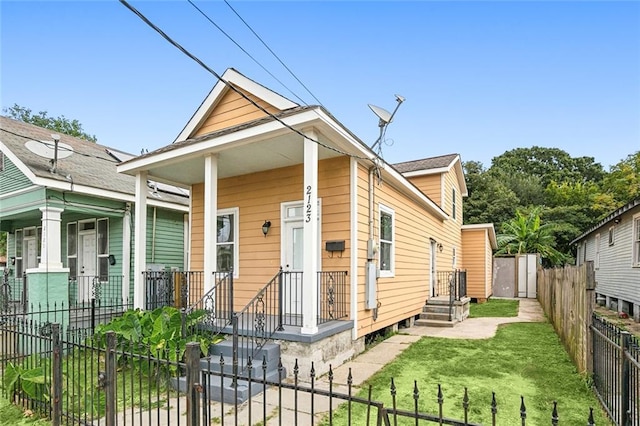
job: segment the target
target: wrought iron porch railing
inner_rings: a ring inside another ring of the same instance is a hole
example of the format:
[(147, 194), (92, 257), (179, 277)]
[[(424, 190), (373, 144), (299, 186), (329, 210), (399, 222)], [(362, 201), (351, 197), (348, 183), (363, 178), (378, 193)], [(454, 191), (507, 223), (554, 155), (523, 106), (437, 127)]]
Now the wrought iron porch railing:
[(450, 296), (453, 301), (457, 301), (466, 296), (466, 271), (458, 269), (457, 270), (447, 271), (438, 271), (437, 274), (436, 296)]
[(347, 271), (318, 271), (319, 293), (318, 325), (334, 320), (338, 320), (349, 317), (349, 296), (347, 278)]
[(9, 269), (5, 269), (2, 276), (2, 281), (0, 285), (0, 312), (6, 313), (7, 312), (19, 310), (26, 311), (26, 307), (28, 303), (27, 296), (27, 282), (26, 273), (19, 277), (11, 277)]
[(145, 309), (150, 310), (166, 306), (173, 306), (179, 308), (186, 308), (195, 303), (203, 297), (204, 281), (204, 272), (200, 271), (144, 271), (143, 274), (146, 287)]
[(85, 276), (69, 277), (69, 304), (90, 304), (92, 299), (101, 304), (111, 304), (117, 301), (123, 300), (123, 276), (117, 275), (112, 275), (108, 276)]
[[(184, 310), (187, 315), (195, 311), (201, 310), (204, 311), (205, 315), (196, 326), (201, 329), (204, 328), (215, 335), (220, 334), (226, 327), (230, 325), (234, 315), (233, 304), (233, 272), (214, 272), (214, 283), (213, 288), (206, 293), (197, 301)], [(186, 336), (187, 331), (186, 326), (183, 320), (183, 337)], [(182, 300), (187, 300), (186, 294)], [(185, 285), (181, 288), (187, 288)]]

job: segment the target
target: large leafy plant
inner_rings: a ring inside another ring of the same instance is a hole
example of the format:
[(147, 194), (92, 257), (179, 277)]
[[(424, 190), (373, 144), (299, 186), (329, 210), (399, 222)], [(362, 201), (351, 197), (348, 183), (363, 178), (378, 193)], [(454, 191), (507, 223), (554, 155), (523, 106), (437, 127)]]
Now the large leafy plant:
[(142, 352), (161, 353), (165, 359), (172, 361), (182, 360), (188, 342), (199, 342), (202, 355), (206, 355), (209, 350), (209, 346), (224, 339), (218, 335), (211, 335), (207, 330), (199, 328), (198, 324), (207, 314), (205, 310), (195, 310), (186, 314), (184, 320), (185, 336), (181, 335), (183, 328), (181, 311), (173, 307), (163, 307), (151, 311), (131, 310), (127, 311), (120, 317), (96, 327), (93, 339), (101, 346), (106, 345), (106, 334), (111, 331), (115, 333), (118, 348), (125, 352)]

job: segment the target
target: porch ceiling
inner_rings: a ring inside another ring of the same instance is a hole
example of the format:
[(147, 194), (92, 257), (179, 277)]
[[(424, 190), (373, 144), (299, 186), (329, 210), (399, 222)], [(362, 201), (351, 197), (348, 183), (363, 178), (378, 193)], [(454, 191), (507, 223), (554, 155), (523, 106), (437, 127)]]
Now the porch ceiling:
[[(213, 150), (205, 145), (196, 154), (180, 157), (150, 166), (147, 173), (150, 179), (186, 186), (204, 181), (205, 156), (210, 153), (218, 154), (218, 175), (220, 179), (290, 166), (303, 163), (303, 138), (297, 134), (290, 132), (285, 134), (249, 143), (231, 145)], [(334, 151), (319, 147), (319, 160), (340, 155)], [(318, 135), (321, 142), (326, 142), (322, 136)]]

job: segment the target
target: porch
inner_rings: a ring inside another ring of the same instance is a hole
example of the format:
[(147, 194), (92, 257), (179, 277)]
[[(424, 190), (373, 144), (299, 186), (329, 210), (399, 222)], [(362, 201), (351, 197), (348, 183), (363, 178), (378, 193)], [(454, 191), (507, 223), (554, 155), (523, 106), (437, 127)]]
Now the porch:
[(414, 324), (423, 326), (452, 327), (457, 323), (462, 321), (468, 317), (471, 299), (467, 296), (467, 281), (466, 270), (457, 269), (449, 271), (438, 271), (435, 275), (435, 281), (432, 286), (432, 295), (427, 300), (418, 320)]

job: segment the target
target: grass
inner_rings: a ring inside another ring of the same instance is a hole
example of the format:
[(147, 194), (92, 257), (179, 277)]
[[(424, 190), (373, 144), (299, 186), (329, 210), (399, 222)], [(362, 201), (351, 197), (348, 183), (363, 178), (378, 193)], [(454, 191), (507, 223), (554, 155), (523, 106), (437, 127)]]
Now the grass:
[[(536, 425), (550, 424), (554, 399), (558, 402), (560, 424), (569, 425), (587, 424), (590, 407), (594, 407), (595, 424), (602, 425), (609, 424), (585, 379), (579, 375), (550, 324), (546, 323), (516, 323), (500, 327), (495, 338), (481, 340), (451, 339), (425, 337), (411, 346), (362, 386), (359, 396), (366, 399), (369, 383), (373, 389), (373, 400), (384, 402), (385, 406), (391, 407), (390, 384), (393, 377), (397, 391), (397, 408), (413, 411), (414, 404), (413, 388), (416, 382), (419, 392), (418, 411), (438, 414), (437, 394), (438, 384), (442, 384), (444, 417), (463, 419), (462, 400), (465, 386), (467, 387), (470, 402), (469, 421), (491, 425), (491, 395), (495, 390), (498, 408), (497, 424), (508, 426), (520, 424), (520, 396), (524, 395), (527, 412), (527, 424)], [(347, 413), (344, 404), (336, 413), (334, 424), (346, 424)], [(366, 407), (354, 404), (352, 418), (365, 418)], [(409, 424), (414, 422), (404, 419), (398, 424)]]
[(490, 317), (516, 317), (518, 314), (519, 304), (519, 300), (499, 299), (490, 299), (485, 303), (479, 304), (475, 303), (470, 305), (470, 313), (469, 318)]
[(36, 415), (27, 417), (21, 408), (13, 405), (4, 397), (0, 396), (0, 425), (25, 426), (49, 426), (52, 424), (48, 420), (37, 417)]

